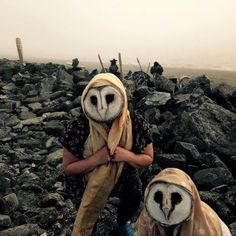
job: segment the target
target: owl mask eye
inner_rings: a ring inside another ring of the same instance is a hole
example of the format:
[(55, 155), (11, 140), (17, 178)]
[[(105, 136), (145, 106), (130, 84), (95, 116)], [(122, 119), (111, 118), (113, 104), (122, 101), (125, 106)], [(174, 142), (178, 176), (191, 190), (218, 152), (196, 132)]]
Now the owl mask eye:
[(112, 103), (114, 100), (114, 94), (109, 94), (107, 95), (106, 96), (106, 100), (107, 104)]
[(97, 104), (97, 97), (95, 96), (91, 96), (90, 99), (91, 103), (96, 106)]

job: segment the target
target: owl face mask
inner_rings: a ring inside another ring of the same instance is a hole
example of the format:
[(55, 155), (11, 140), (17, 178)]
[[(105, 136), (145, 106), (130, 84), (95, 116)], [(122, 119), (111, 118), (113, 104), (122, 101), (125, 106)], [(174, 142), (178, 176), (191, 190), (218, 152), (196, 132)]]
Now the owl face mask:
[(110, 122), (114, 120), (120, 116), (124, 111), (125, 113), (127, 109), (127, 97), (125, 89), (121, 81), (117, 77), (109, 73), (104, 74), (100, 74), (94, 77), (90, 82), (83, 92), (81, 102), (82, 100), (82, 107), (85, 114), (87, 118), (99, 123), (105, 123)]

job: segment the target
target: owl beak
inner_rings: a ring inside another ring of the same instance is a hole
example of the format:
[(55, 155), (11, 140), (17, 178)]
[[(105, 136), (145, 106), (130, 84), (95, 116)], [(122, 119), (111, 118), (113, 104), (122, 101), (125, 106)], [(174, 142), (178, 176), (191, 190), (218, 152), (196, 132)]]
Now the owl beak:
[(105, 119), (106, 113), (106, 109), (101, 109), (99, 112), (100, 115), (102, 119)]
[(166, 207), (164, 207), (163, 210), (166, 220), (169, 220), (169, 216), (170, 208)]

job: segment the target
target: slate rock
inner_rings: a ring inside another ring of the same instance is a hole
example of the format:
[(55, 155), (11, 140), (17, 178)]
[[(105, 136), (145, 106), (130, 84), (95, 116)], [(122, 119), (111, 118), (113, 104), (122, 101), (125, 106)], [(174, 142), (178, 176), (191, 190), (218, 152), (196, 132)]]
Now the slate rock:
[(161, 92), (157, 92), (155, 91), (150, 94), (149, 94), (142, 99), (141, 100), (136, 106), (138, 108), (145, 110), (151, 108), (160, 106), (164, 105), (171, 99), (171, 95), (169, 93)]
[(193, 164), (200, 164), (202, 162), (201, 159), (200, 154), (194, 145), (189, 143), (181, 142), (176, 142), (175, 148), (174, 152), (180, 154), (184, 154), (186, 156), (187, 160), (188, 163)]
[(228, 170), (224, 168), (218, 167), (216, 168), (207, 168), (209, 169), (200, 170), (195, 173), (194, 172), (193, 179), (194, 181), (197, 186), (205, 188), (210, 188), (218, 186), (224, 184), (232, 184), (233, 182), (233, 177), (229, 170)]
[(229, 225), (229, 229), (232, 235), (233, 236), (235, 236), (236, 234), (236, 221), (234, 222), (233, 223)]
[(211, 92), (211, 90), (210, 81), (208, 77), (204, 75), (197, 77), (191, 80), (182, 88), (177, 92), (180, 93), (184, 93), (182, 94), (191, 93), (198, 93), (199, 90), (197, 89), (201, 89), (207, 97), (208, 96), (209, 96)]
[(46, 231), (42, 229), (36, 224), (25, 224), (23, 225), (22, 225), (11, 228), (5, 229), (7, 230), (0, 231), (0, 236), (22, 236), (37, 235), (41, 235)]
[(4, 228), (6, 228), (10, 227), (12, 222), (11, 223), (11, 219), (10, 216), (6, 215), (0, 214), (0, 230)]
[(64, 198), (58, 193), (50, 193), (45, 196), (44, 196), (42, 201), (41, 202), (41, 206), (44, 207), (54, 206), (60, 208), (65, 206)]
[(5, 214), (9, 214), (13, 213), (17, 210), (19, 203), (17, 197), (15, 193), (10, 193), (12, 194), (9, 194), (5, 196), (1, 199), (1, 203), (0, 205), (2, 206), (1, 209), (2, 207), (2, 212)]
[(185, 155), (181, 154), (159, 154), (155, 156), (155, 159), (160, 167), (163, 168), (172, 168), (170, 167), (184, 169), (186, 168), (186, 159)]

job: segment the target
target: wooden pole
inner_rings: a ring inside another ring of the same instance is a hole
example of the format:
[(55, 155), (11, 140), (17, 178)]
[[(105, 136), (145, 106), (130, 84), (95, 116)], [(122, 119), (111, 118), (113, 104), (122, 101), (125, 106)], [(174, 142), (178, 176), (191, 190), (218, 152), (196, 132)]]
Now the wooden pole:
[(103, 71), (105, 74), (106, 71), (101, 59), (100, 55), (98, 53), (98, 57)]
[(122, 62), (121, 53), (118, 54), (119, 61), (120, 73), (120, 78), (122, 82), (123, 80), (123, 75)]
[(20, 38), (16, 38), (16, 43), (19, 59), (20, 63), (23, 64), (23, 52), (22, 43)]
[(147, 70), (147, 75), (149, 72), (150, 66), (150, 62), (149, 62)]
[(138, 58), (137, 57), (137, 61), (139, 65), (141, 71), (143, 71), (140, 63)]

